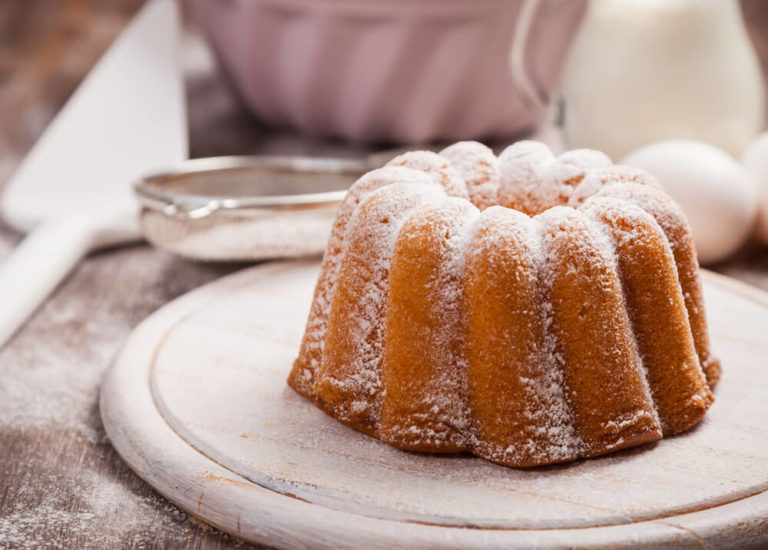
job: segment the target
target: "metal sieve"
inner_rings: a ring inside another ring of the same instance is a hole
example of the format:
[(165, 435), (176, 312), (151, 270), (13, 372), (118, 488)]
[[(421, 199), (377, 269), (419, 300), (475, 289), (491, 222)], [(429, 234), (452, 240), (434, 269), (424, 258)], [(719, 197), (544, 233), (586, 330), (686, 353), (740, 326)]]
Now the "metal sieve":
[(173, 171), (144, 178), (133, 187), (141, 205), (140, 224), (145, 238), (154, 245), (185, 257), (204, 261), (248, 261), (305, 256), (322, 253), (326, 245), (336, 210), (349, 186), (368, 170), (380, 165), (396, 153), (387, 153), (356, 160), (302, 157), (222, 157), (189, 160)]

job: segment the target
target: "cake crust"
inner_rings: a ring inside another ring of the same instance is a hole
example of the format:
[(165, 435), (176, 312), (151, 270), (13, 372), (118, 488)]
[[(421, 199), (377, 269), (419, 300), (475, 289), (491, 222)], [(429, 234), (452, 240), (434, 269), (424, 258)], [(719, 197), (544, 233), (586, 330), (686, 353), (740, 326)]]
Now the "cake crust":
[(598, 151), (576, 150), (555, 157), (544, 144), (526, 141), (509, 146), (497, 159), (488, 148), (476, 142), (459, 142), (440, 153), (410, 152), (363, 176), (351, 189), (339, 209), (321, 269), (300, 351), (287, 383), (337, 420), (402, 449), (435, 452), (469, 452), (503, 465), (521, 467), (558, 463), (604, 454), (677, 434), (697, 424), (714, 400), (711, 390), (720, 378), (720, 363), (711, 355), (696, 253), (687, 219), (654, 179), (643, 171), (614, 165)]

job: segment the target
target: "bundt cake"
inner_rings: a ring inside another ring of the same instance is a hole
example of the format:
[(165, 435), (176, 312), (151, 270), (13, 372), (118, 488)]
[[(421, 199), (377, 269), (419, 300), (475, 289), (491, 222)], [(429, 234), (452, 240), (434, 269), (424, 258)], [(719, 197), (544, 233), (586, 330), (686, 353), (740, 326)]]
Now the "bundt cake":
[(498, 158), (483, 144), (461, 141), (439, 153), (409, 152), (360, 178), (351, 188), (339, 210), (326, 251), (300, 351), (287, 382), (333, 418), (401, 449), (437, 452), (469, 452), (504, 465), (520, 467), (549, 464), (604, 454), (682, 432), (697, 423), (714, 400), (710, 390), (720, 377), (720, 363), (711, 357), (696, 256), (689, 226), (680, 209), (647, 173), (614, 164), (599, 151), (577, 150), (555, 157), (544, 144), (525, 140), (508, 147)]

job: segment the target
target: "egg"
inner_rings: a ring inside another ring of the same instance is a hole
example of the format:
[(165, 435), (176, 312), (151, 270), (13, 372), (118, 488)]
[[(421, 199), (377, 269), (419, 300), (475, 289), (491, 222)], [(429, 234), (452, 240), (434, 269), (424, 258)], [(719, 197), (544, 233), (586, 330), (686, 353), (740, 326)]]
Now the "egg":
[(768, 244), (768, 132), (765, 132), (752, 141), (745, 151), (742, 160), (746, 170), (753, 180), (757, 187), (758, 199), (758, 212), (755, 230), (755, 234), (758, 239), (765, 244)]
[(690, 223), (700, 263), (709, 264), (724, 259), (735, 251), (748, 238), (754, 224), (757, 211), (757, 194), (756, 187), (742, 164), (724, 151), (706, 143), (688, 140), (668, 140), (644, 146), (622, 159), (621, 163), (643, 169), (655, 176), (662, 184), (668, 193), (682, 208)]

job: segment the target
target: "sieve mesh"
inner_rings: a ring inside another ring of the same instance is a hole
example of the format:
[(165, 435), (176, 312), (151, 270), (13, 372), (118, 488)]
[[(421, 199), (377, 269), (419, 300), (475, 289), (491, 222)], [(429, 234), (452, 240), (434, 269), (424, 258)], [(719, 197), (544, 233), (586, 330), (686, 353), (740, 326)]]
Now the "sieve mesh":
[(268, 211), (250, 212), (248, 216), (230, 212), (216, 212), (202, 218), (181, 220), (169, 217), (159, 211), (144, 208), (141, 214), (141, 224), (145, 236), (150, 243), (185, 257), (205, 261), (251, 261), (267, 259), (289, 258), (316, 255), (323, 252), (329, 236), (336, 209), (335, 206), (302, 211)]
[(150, 243), (185, 257), (205, 261), (249, 261), (308, 256), (322, 253), (328, 240), (336, 210), (347, 188), (378, 159), (358, 160), (267, 156), (263, 157), (226, 157), (189, 160), (175, 171), (146, 177), (133, 187), (143, 207), (140, 216), (141, 229)]

